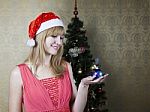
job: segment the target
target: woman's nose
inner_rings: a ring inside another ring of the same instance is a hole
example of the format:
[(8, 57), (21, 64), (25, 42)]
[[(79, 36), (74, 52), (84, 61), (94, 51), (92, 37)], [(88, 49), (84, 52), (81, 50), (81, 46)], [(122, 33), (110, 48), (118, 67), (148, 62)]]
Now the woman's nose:
[(63, 43), (61, 42), (61, 38), (62, 37), (58, 36), (55, 38), (55, 42), (58, 44), (59, 44)]

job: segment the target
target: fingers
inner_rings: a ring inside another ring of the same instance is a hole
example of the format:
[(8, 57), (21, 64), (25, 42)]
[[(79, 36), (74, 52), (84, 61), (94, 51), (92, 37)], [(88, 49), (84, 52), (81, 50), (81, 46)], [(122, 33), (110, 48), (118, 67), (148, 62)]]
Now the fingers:
[(106, 77), (110, 74), (107, 73), (103, 76)]
[(93, 79), (97, 76), (89, 76), (85, 78), (82, 79), (82, 82), (87, 85), (92, 84), (100, 83), (104, 81), (109, 74), (105, 74), (105, 75), (99, 78), (95, 79)]
[(91, 76), (89, 76), (87, 77), (82, 79), (82, 82), (85, 84), (90, 84), (90, 82), (95, 78)]
[(96, 79), (90, 82), (93, 82), (90, 84), (94, 83), (92, 84), (96, 83), (100, 83), (104, 81), (109, 74), (105, 74), (105, 75)]
[(90, 82), (94, 83), (98, 83), (104, 81), (105, 78), (103, 76), (99, 78), (92, 81)]

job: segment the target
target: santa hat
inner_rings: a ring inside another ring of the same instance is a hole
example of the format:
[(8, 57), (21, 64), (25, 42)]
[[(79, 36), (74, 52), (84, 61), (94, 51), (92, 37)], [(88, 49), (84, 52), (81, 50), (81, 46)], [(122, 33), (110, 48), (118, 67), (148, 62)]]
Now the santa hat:
[(38, 16), (35, 20), (31, 21), (29, 27), (28, 31), (29, 37), (30, 38), (27, 42), (27, 46), (28, 46), (32, 47), (35, 46), (35, 39), (36, 35), (47, 29), (57, 26), (61, 26), (64, 27), (62, 20), (56, 15), (52, 12), (46, 12), (48, 13), (43, 13)]

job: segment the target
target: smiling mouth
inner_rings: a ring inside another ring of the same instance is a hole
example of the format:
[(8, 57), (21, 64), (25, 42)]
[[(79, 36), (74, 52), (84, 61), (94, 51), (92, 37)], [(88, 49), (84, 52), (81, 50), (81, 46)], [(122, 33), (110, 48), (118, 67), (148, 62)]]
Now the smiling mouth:
[(58, 50), (59, 47), (57, 46), (51, 46), (56, 50)]

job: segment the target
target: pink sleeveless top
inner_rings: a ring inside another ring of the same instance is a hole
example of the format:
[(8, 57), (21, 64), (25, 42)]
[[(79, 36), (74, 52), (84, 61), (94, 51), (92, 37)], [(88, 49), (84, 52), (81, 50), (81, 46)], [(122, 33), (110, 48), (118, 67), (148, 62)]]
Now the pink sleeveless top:
[(61, 77), (55, 77), (42, 79), (40, 80), (36, 78), (26, 64), (22, 64), (18, 65), (19, 68), (21, 73), (23, 84), (23, 101), (25, 109), (26, 112), (72, 112), (70, 111), (70, 107), (69, 105), (72, 93), (72, 88), (68, 70), (68, 67), (65, 68), (67, 68)]

